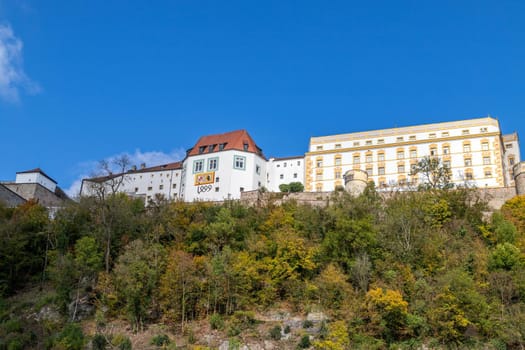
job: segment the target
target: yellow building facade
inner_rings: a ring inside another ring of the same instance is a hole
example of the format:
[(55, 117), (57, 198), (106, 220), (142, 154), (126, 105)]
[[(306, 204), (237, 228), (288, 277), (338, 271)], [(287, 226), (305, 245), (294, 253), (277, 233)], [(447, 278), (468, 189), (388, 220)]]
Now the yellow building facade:
[(315, 137), (310, 138), (309, 150), (305, 155), (305, 191), (333, 191), (336, 187), (344, 185), (343, 175), (349, 170), (360, 170), (368, 173), (368, 181), (374, 181), (379, 190), (390, 190), (416, 187), (421, 181), (420, 177), (410, 175), (412, 167), (422, 158), (426, 156), (438, 157), (451, 170), (452, 182), (456, 185), (465, 185), (483, 188), (495, 188), (513, 186), (512, 166), (520, 162), (518, 134), (502, 135), (498, 120), (491, 117), (473, 119), (353, 133)]

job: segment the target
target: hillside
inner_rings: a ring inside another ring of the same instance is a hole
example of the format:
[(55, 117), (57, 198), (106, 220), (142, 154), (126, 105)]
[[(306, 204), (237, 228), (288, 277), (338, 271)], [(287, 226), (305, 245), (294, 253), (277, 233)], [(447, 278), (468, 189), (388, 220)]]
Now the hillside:
[(104, 199), (86, 198), (59, 211), (53, 220), (38, 203), (27, 203), (15, 209), (0, 208), (0, 349), (130, 349), (153, 349), (162, 347), (172, 349), (381, 349), (452, 348), (523, 349), (525, 341), (525, 196), (513, 198), (488, 218), (485, 204), (474, 191), (466, 189), (402, 192), (383, 198), (370, 186), (355, 199), (344, 192), (334, 192), (328, 207), (315, 207), (289, 202), (282, 205), (244, 206), (237, 202), (219, 204), (157, 201), (147, 208), (139, 201), (118, 194)]

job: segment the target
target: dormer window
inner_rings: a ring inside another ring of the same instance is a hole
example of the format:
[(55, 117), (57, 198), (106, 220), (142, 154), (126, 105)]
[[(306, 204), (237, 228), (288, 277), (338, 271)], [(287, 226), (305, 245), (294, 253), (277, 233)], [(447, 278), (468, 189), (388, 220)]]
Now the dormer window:
[(222, 143), (220, 144), (219, 145), (219, 151), (225, 150), (224, 149), (227, 143)]
[(208, 151), (209, 153), (213, 152), (216, 146), (216, 144), (212, 144), (214, 145), (209, 145), (208, 147)]
[(205, 153), (204, 152), (206, 148), (206, 146), (200, 146), (199, 149), (199, 154)]
[(248, 151), (248, 147), (249, 147), (248, 143), (244, 143), (243, 145), (243, 149), (244, 151)]

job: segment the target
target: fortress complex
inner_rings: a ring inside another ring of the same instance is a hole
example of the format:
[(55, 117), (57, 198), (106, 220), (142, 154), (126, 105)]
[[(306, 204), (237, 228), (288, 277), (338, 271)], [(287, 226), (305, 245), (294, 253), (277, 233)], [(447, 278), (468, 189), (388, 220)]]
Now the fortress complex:
[(241, 198), (241, 193), (265, 188), (273, 192), (279, 191), (279, 185), (294, 182), (304, 183), (306, 192), (329, 192), (356, 180), (363, 182), (374, 181), (378, 190), (414, 189), (423, 181), (418, 175), (411, 175), (411, 169), (424, 157), (436, 157), (451, 170), (452, 182), (456, 185), (466, 185), (489, 189), (508, 188), (517, 189), (517, 193), (525, 193), (525, 167), (520, 162), (520, 147), (517, 133), (502, 135), (498, 120), (490, 117), (465, 120), (310, 138), (309, 150), (305, 155), (282, 158), (266, 158), (262, 150), (244, 129), (220, 134), (203, 136), (188, 150), (185, 158), (179, 162), (147, 167), (143, 163), (139, 169), (135, 167), (124, 173), (86, 179), (82, 181), (81, 195), (92, 195), (102, 188), (115, 190), (143, 198), (147, 202), (160, 195), (169, 200), (177, 199), (191, 202), (195, 200), (216, 201)]

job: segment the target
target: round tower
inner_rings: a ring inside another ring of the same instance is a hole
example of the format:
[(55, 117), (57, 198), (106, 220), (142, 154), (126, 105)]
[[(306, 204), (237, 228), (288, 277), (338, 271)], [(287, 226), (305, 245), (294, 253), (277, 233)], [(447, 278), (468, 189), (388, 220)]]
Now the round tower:
[(513, 167), (513, 173), (516, 189), (517, 195), (521, 195), (525, 194), (525, 162), (520, 162)]
[(347, 171), (344, 175), (345, 186), (345, 190), (353, 196), (359, 196), (363, 192), (367, 185), (368, 181), (368, 176), (367, 172), (357, 169)]

